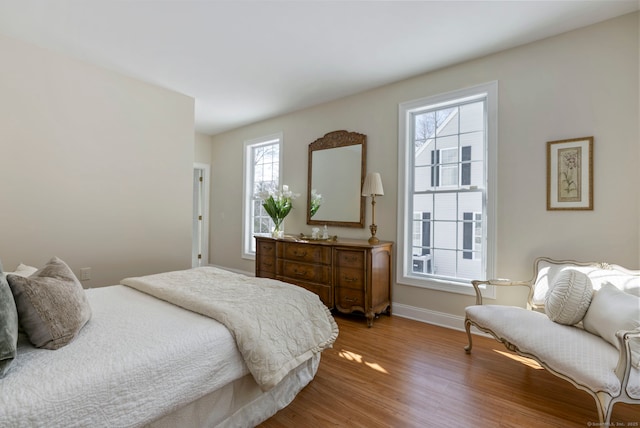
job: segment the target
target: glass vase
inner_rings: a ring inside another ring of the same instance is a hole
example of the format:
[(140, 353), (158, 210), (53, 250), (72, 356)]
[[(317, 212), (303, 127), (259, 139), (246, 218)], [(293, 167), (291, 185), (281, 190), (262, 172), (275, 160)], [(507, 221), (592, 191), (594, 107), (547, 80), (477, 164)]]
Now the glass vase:
[(282, 222), (275, 222), (275, 224), (271, 234), (273, 238), (283, 238), (284, 236), (284, 230)]

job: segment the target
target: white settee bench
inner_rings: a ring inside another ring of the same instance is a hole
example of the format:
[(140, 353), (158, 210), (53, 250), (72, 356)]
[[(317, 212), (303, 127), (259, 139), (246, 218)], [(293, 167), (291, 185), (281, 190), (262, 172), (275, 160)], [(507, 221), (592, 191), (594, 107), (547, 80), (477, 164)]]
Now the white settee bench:
[[(534, 277), (531, 281), (487, 280), (472, 281), (476, 294), (476, 304), (465, 308), (465, 327), (468, 337), (467, 354), (472, 350), (472, 326), (493, 336), (511, 351), (534, 360), (550, 372), (592, 395), (595, 399), (601, 425), (608, 426), (614, 404), (618, 402), (640, 405), (640, 271), (632, 271), (616, 265), (537, 258), (534, 263)], [(482, 304), (481, 289), (484, 285), (501, 286), (522, 286), (530, 288), (526, 307)]]

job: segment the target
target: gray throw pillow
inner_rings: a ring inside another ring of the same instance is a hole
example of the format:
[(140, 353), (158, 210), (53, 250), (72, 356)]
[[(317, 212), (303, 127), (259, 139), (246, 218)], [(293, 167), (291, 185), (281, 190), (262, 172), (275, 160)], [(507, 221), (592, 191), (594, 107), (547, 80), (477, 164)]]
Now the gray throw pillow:
[(0, 263), (0, 378), (5, 376), (16, 355), (18, 336), (18, 314), (11, 290), (7, 281), (2, 273), (2, 266)]
[(60, 258), (54, 257), (42, 268), (27, 278), (9, 274), (7, 278), (15, 300), (20, 322), (33, 345), (40, 348), (57, 349), (68, 344), (74, 339), (91, 316), (91, 309), (82, 286), (70, 268)]

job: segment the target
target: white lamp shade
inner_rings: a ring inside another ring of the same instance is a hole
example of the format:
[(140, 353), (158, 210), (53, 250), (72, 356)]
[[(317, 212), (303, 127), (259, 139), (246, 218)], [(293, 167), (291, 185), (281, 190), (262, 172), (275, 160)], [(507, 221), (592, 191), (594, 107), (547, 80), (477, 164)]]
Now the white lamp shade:
[(380, 195), (384, 195), (383, 187), (380, 174), (378, 173), (368, 173), (365, 180), (362, 190), (362, 196)]

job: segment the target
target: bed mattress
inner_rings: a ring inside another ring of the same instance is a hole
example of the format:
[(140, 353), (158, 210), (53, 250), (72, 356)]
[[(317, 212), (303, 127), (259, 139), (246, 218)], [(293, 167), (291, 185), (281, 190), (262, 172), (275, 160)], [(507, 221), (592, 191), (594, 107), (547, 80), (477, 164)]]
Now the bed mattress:
[(87, 296), (93, 309), (93, 316), (74, 341), (63, 348), (54, 351), (32, 347), (25, 337), (21, 337), (17, 356), (10, 370), (0, 383), (0, 427), (130, 427), (148, 424), (247, 376), (249, 372), (228, 329), (213, 319), (188, 311), (125, 286), (118, 285), (87, 290)]

